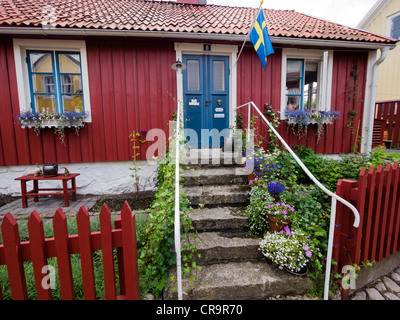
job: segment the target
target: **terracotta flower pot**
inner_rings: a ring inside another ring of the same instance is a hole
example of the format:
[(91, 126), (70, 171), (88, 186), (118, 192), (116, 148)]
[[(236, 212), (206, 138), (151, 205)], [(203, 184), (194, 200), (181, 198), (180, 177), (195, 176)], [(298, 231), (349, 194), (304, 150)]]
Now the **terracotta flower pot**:
[(290, 220), (286, 219), (282, 220), (276, 219), (275, 216), (268, 214), (267, 215), (268, 221), (269, 231), (274, 232), (278, 232), (283, 231), (286, 226), (290, 226)]

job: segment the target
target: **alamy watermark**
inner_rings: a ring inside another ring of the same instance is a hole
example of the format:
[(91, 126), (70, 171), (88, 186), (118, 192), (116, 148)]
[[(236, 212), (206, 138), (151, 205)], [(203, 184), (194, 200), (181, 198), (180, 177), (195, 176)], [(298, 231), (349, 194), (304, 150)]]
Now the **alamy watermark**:
[(42, 14), (44, 14), (44, 16), (41, 23), (43, 29), (50, 29), (55, 28), (55, 22), (57, 21), (57, 17), (55, 8), (54, 7), (50, 5), (47, 5), (42, 8)]

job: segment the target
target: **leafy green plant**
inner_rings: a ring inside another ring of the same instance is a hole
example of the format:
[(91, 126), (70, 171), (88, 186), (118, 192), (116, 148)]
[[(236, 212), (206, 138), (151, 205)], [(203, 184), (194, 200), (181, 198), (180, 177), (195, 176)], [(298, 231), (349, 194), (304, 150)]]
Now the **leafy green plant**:
[[(171, 267), (176, 263), (176, 257), (173, 250), (174, 236), (175, 196), (175, 164), (169, 157), (170, 152), (174, 153), (175, 143), (175, 137), (172, 137), (168, 153), (159, 161), (159, 165), (157, 170), (156, 185), (158, 189), (156, 193), (151, 207), (144, 234), (144, 239), (139, 256), (139, 273), (141, 277), (140, 282), (144, 291), (142, 294), (151, 292), (157, 297), (162, 291), (167, 283)], [(180, 190), (180, 215), (182, 244), (182, 266), (183, 274), (193, 282), (196, 278), (196, 272), (202, 269), (196, 264), (195, 260), (199, 255), (196, 246), (196, 234), (192, 225), (192, 222), (188, 214), (190, 208), (188, 199), (181, 188)], [(181, 173), (184, 169), (180, 168)]]
[(245, 211), (245, 215), (249, 217), (249, 225), (250, 229), (248, 233), (256, 235), (261, 235), (265, 232), (268, 222), (266, 215), (267, 207), (275, 202), (274, 201), (273, 197), (268, 193), (267, 189), (261, 186), (253, 186), (250, 192), (250, 204), (246, 207)]

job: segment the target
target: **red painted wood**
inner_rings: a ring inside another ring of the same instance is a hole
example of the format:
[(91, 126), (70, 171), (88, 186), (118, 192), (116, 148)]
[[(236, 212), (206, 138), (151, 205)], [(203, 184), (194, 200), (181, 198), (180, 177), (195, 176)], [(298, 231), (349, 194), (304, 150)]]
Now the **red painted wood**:
[(384, 170), (382, 165), (379, 165), (376, 172), (376, 182), (375, 193), (376, 195), (374, 205), (374, 212), (375, 212), (373, 221), (372, 226), (373, 224), (373, 235), (371, 253), (370, 257), (372, 261), (376, 260), (377, 254), (377, 245), (379, 233), (379, 229), (381, 214), (382, 199), (383, 195), (384, 175)]
[(365, 263), (369, 260), (370, 246), (372, 235), (371, 231), (374, 212), (373, 209), (374, 209), (375, 187), (376, 179), (375, 168), (371, 166), (368, 173), (368, 182), (366, 194), (366, 210), (365, 215), (364, 213), (365, 218), (363, 226), (363, 237), (362, 242), (363, 240), (361, 251), (362, 249), (362, 255), (361, 260)]
[(102, 104), (103, 102), (102, 97), (101, 80), (100, 75), (101, 75), (100, 52), (99, 48), (96, 42), (92, 40), (88, 40), (87, 43), (88, 68), (91, 106), (92, 120), (91, 126), (93, 138), (95, 139), (95, 143), (93, 143), (93, 147), (94, 161), (106, 161), (106, 155), (104, 133), (104, 118)]
[(398, 186), (400, 181), (399, 178), (399, 164), (395, 163), (391, 168), (392, 176), (392, 182), (389, 187), (390, 187), (390, 192), (389, 197), (390, 207), (386, 208), (388, 214), (387, 221), (387, 225), (385, 233), (386, 237), (385, 241), (384, 256), (385, 258), (389, 257), (391, 250), (394, 223), (396, 210), (396, 206), (398, 201), (397, 194)]
[(91, 234), (90, 225), (89, 214), (87, 210), (84, 206), (81, 206), (76, 218), (78, 230), (79, 247), (81, 263), (82, 276), (84, 295), (85, 300), (95, 300), (96, 296), (93, 261), (91, 242)]
[(125, 275), (125, 284), (126, 298), (129, 300), (140, 300), (139, 285), (139, 280), (137, 257), (136, 227), (135, 220), (135, 215), (132, 211), (128, 203), (126, 201), (121, 212), (122, 240), (123, 238), (123, 249), (124, 259), (123, 259)]
[(27, 290), (25, 277), (22, 257), (21, 256), (21, 250), (20, 239), (18, 229), (18, 224), (10, 213), (7, 213), (4, 218), (1, 227), (3, 241), (5, 261), (6, 262), (12, 299), (15, 300), (27, 300)]
[(359, 213), (360, 217), (360, 222), (359, 227), (354, 229), (354, 246), (352, 258), (353, 263), (359, 264), (360, 260), (362, 241), (364, 218), (365, 210), (364, 212), (365, 206), (366, 195), (367, 183), (367, 170), (364, 168), (362, 168), (359, 175), (358, 187), (358, 191), (356, 203), (356, 207)]
[[(399, 143), (400, 127), (400, 112), (397, 112), (394, 123), (393, 143), (393, 146), (397, 147)], [(398, 111), (400, 107), (400, 103), (398, 102), (397, 101), (397, 105)], [(388, 124), (391, 126), (393, 126), (393, 124)]]
[(393, 196), (397, 199), (394, 212), (395, 218), (393, 224), (394, 229), (393, 230), (393, 234), (392, 249), (391, 254), (395, 254), (397, 250), (400, 250), (400, 246), (398, 249), (398, 242), (400, 238), (400, 189), (398, 186), (396, 194), (395, 192)]
[(63, 213), (61, 209), (57, 209), (57, 210), (53, 219), (53, 226), (55, 243), (55, 247), (57, 255), (57, 262), (59, 274), (60, 285), (61, 295), (63, 300), (74, 300), (74, 292), (71, 263), (69, 247), (67, 222), (65, 214)]
[(101, 240), (103, 260), (104, 279), (105, 295), (106, 300), (116, 300), (115, 273), (113, 255), (112, 237), (111, 214), (109, 209), (105, 203), (101, 209), (100, 216), (100, 220)]
[[(120, 291), (120, 295), (124, 295), (126, 293), (125, 286), (125, 276), (123, 258), (123, 251), (122, 246), (116, 249), (117, 251), (118, 271), (119, 277)], [(115, 228), (120, 230), (122, 236), (122, 234), (121, 215), (114, 220)]]
[(43, 226), (43, 222), (39, 215), (36, 211), (33, 211), (29, 219), (28, 223), (28, 227), (30, 247), (30, 251), (35, 280), (36, 289), (37, 295), (38, 300), (51, 300), (51, 288), (46, 289), (42, 287), (42, 282), (45, 275), (42, 271), (44, 266), (48, 265), (47, 261), (45, 243), (45, 239)]
[[(0, 61), (4, 61), (2, 72), (5, 92), (6, 107), (1, 109), (1, 122), (0, 137), (0, 165), (34, 164), (56, 159), (58, 163), (112, 161), (130, 161), (133, 153), (130, 147), (128, 137), (133, 130), (149, 130), (153, 128), (168, 128), (166, 125), (177, 103), (171, 99), (170, 94), (176, 98), (176, 73), (169, 67), (176, 59), (173, 41), (167, 40), (152, 41), (132, 39), (128, 42), (120, 39), (105, 40), (100, 38), (87, 40), (87, 51), (92, 122), (76, 136), (72, 130), (66, 130), (66, 146), (55, 136), (51, 139), (51, 130), (46, 129), (44, 134), (37, 136), (32, 129), (24, 129), (11, 121), (19, 112), (18, 92), (16, 82), (12, 38), (6, 38), (0, 45)], [(365, 53), (343, 52), (334, 52), (334, 73), (332, 81), (332, 109), (343, 111), (341, 120), (337, 121), (325, 131), (319, 144), (315, 145), (315, 127), (310, 133), (310, 139), (300, 141), (322, 153), (338, 153), (349, 152), (354, 140), (341, 142), (345, 136), (349, 137), (346, 114), (350, 105), (345, 96), (346, 86), (350, 79), (349, 70), (344, 70), (356, 56), (359, 64), (360, 76), (357, 82), (361, 92), (365, 92)], [(260, 108), (266, 103), (272, 103), (273, 107), (280, 111), (282, 52), (280, 48), (268, 59), (267, 70), (260, 68), (259, 60), (252, 47), (247, 47), (244, 51), (238, 63), (237, 94), (238, 105), (253, 100)], [(299, 143), (298, 139), (286, 130), (286, 123), (282, 124), (278, 130), (291, 145)], [(362, 103), (355, 103), (354, 107), (361, 119), (362, 113)], [(145, 143), (141, 149), (141, 157), (145, 158), (145, 150), (151, 143)], [(261, 134), (265, 134), (265, 128), (261, 127)], [(5, 154), (6, 149), (12, 151)]]
[(8, 75), (9, 71), (6, 56), (6, 44), (2, 41), (0, 41), (0, 96), (2, 97), (2, 101), (0, 121), (0, 137), (2, 141), (3, 149), (3, 156), (6, 164), (9, 163), (18, 163), (17, 157), (16, 146), (14, 142), (15, 138), (13, 127), (14, 119), (12, 116), (12, 111), (10, 93), (9, 94), (10, 87)]
[(378, 261), (382, 261), (384, 254), (385, 243), (386, 237), (386, 228), (388, 217), (388, 211), (390, 211), (391, 202), (390, 201), (390, 188), (392, 181), (392, 175), (391, 166), (392, 165), (388, 164), (385, 169), (384, 186), (383, 190), (384, 194), (384, 199), (382, 203), (382, 209), (380, 224), (380, 234), (378, 240), (378, 258), (377, 256)]

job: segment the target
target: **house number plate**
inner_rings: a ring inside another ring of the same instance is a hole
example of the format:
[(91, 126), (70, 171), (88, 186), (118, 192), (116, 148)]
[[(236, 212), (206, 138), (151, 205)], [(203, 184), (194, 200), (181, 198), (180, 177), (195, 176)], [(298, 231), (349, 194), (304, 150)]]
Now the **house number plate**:
[(218, 112), (222, 112), (225, 110), (222, 108), (216, 108), (215, 111)]
[(215, 113), (214, 118), (225, 118), (225, 114), (216, 114)]

